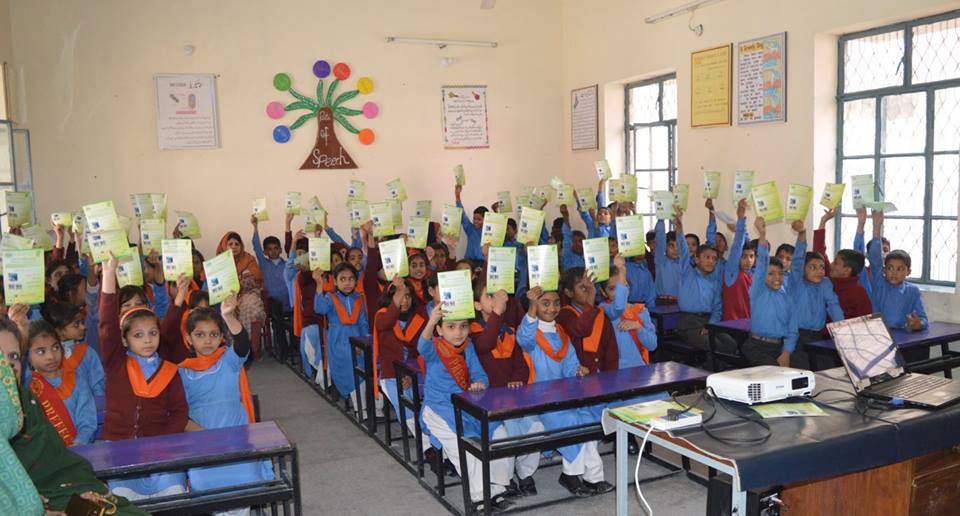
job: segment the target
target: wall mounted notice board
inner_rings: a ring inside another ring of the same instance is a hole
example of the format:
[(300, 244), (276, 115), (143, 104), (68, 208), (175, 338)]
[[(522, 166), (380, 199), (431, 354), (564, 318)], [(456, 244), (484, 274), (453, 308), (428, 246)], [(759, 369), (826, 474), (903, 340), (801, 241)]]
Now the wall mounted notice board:
[(732, 44), (702, 50), (691, 53), (691, 127), (699, 127), (726, 126), (731, 124), (732, 84)]
[(211, 74), (157, 74), (155, 78), (157, 119), (158, 143), (161, 150), (189, 149), (210, 149), (219, 147), (219, 139), (216, 98), (215, 76)]
[(738, 42), (738, 124), (746, 124), (762, 122), (786, 122), (786, 31), (768, 36)]
[(571, 90), (571, 140), (572, 150), (598, 149), (599, 130), (598, 125), (598, 84), (588, 87)]

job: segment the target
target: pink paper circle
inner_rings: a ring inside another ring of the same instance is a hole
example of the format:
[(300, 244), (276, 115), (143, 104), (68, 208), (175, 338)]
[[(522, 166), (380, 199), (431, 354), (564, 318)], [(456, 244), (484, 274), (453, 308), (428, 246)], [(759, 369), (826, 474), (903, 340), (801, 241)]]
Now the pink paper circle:
[(366, 118), (371, 119), (375, 118), (379, 114), (379, 109), (378, 105), (374, 102), (366, 102), (362, 108), (363, 113)]
[(280, 101), (269, 102), (266, 108), (266, 112), (268, 117), (272, 119), (277, 119), (282, 118), (285, 112), (284, 106)]

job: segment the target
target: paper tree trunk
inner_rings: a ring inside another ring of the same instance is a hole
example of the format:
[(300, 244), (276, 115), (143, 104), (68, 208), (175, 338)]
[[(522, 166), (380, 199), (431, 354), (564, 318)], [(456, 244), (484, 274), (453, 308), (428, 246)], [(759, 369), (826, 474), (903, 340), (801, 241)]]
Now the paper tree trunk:
[(336, 136), (334, 121), (331, 109), (326, 107), (320, 109), (317, 114), (318, 128), (316, 142), (310, 154), (300, 167), (301, 170), (314, 169), (352, 169), (357, 168), (356, 163), (343, 147)]

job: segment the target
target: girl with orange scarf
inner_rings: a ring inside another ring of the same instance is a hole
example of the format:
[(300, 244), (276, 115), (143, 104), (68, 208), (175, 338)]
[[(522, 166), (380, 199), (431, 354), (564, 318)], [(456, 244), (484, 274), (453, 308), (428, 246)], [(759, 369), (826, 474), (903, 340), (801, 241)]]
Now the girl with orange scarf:
[(63, 367), (63, 350), (55, 329), (47, 321), (37, 320), (30, 323), (28, 341), (28, 362), (33, 373), (28, 385), (40, 404), (46, 417), (57, 431), (66, 446), (93, 443), (97, 427), (97, 415), (93, 392), (84, 375), (78, 374), (76, 365)]
[(237, 316), (250, 336), (252, 345), (252, 353), (255, 360), (260, 360), (260, 339), (266, 317), (262, 296), (263, 280), (263, 275), (255, 257), (251, 254), (245, 251), (242, 239), (238, 233), (230, 231), (223, 236), (216, 250), (218, 255), (229, 249), (233, 254), (241, 289), (238, 295), (238, 303)]
[[(224, 300), (220, 306), (220, 313), (209, 307), (198, 307), (192, 310), (186, 322), (187, 343), (196, 355), (181, 362), (179, 371), (189, 406), (189, 420), (186, 429), (190, 431), (246, 425), (254, 422), (254, 410), (244, 365), (250, 349), (249, 337), (236, 315), (237, 299), (235, 295)], [(226, 487), (273, 478), (269, 461), (251, 461), (211, 467), (194, 468), (188, 471), (191, 489), (198, 491)], [(232, 344), (222, 345), (228, 331)], [(231, 512), (250, 513), (249, 509)]]
[[(314, 301), (314, 310), (317, 315), (327, 316), (326, 349), (326, 357), (330, 375), (340, 395), (345, 398), (351, 397), (355, 407), (363, 411), (363, 393), (356, 393), (350, 344), (349, 338), (369, 335), (369, 329), (362, 296), (355, 291), (358, 275), (355, 269), (348, 263), (340, 263), (332, 272), (335, 284), (335, 291), (327, 293), (317, 292)], [(325, 273), (319, 269), (312, 272), (314, 281), (319, 285), (323, 283)]]
[(621, 254), (614, 257), (614, 264), (610, 269), (609, 280), (603, 285), (602, 292), (605, 299), (601, 306), (614, 327), (618, 348), (620, 369), (650, 364), (650, 353), (657, 348), (656, 330), (644, 303), (628, 304), (629, 288), (626, 277), (626, 263)]

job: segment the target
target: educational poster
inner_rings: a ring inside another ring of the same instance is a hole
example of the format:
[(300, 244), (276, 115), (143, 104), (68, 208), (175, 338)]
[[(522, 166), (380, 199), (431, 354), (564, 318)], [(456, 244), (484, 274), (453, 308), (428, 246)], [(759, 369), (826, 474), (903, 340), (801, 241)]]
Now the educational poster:
[(292, 98), (283, 101), (275, 100), (266, 105), (266, 115), (273, 120), (280, 120), (288, 112), (298, 112), (293, 123), (277, 125), (273, 128), (272, 136), (275, 143), (284, 144), (291, 140), (292, 132), (303, 126), (308, 126), (307, 132), (316, 135), (311, 150), (301, 165), (300, 170), (323, 169), (354, 169), (358, 166), (339, 140), (337, 133), (337, 126), (357, 137), (361, 144), (368, 145), (374, 143), (376, 135), (372, 129), (355, 127), (359, 124), (355, 117), (363, 116), (367, 120), (376, 118), (379, 113), (379, 105), (369, 100), (361, 105), (350, 105), (349, 101), (353, 100), (359, 95), (368, 95), (374, 91), (374, 83), (370, 77), (359, 77), (354, 81), (350, 79), (352, 71), (349, 65), (343, 62), (331, 63), (323, 59), (314, 61), (311, 72), (318, 82), (309, 81), (303, 84), (301, 92), (293, 88), (293, 80), (288, 73), (276, 73), (271, 81), (276, 91), (289, 93)]
[(571, 90), (571, 138), (572, 150), (598, 150), (598, 136), (599, 132), (598, 125), (598, 84), (583, 88)]
[(443, 138), (444, 148), (449, 149), (464, 148), (468, 149), (489, 148), (489, 142), (486, 92), (487, 86), (441, 86), (443, 129)]
[(158, 143), (161, 150), (194, 149), (211, 149), (220, 147), (217, 121), (215, 75), (210, 74), (196, 74), (188, 75), (179, 74), (175, 75), (155, 75)]
[(732, 44), (720, 46), (691, 53), (691, 127), (702, 127), (725, 126), (731, 124), (732, 84)]
[(746, 124), (764, 122), (786, 122), (786, 32), (777, 34), (740, 42), (738, 46), (738, 124)]

